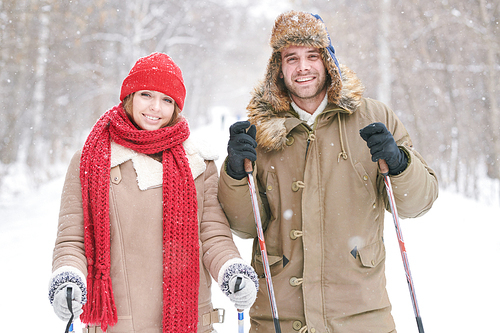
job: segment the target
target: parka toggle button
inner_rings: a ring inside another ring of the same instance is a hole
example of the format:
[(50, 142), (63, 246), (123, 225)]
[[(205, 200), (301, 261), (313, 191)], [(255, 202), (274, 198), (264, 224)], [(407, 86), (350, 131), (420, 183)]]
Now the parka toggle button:
[(305, 188), (305, 183), (301, 181), (296, 181), (292, 183), (292, 190), (293, 192), (297, 192), (299, 189), (304, 188)]
[(303, 278), (291, 277), (293, 278), (290, 278), (289, 282), (291, 286), (295, 287), (301, 285), (303, 282)]
[(293, 240), (298, 239), (296, 238), (301, 237), (303, 236), (303, 232), (300, 230), (292, 229), (290, 232), (290, 238)]
[(303, 326), (299, 331), (299, 333), (307, 333), (307, 326)]

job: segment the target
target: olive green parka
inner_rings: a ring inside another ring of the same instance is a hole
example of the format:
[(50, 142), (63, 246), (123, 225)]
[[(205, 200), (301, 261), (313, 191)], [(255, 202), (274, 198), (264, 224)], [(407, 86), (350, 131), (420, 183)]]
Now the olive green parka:
[[(362, 96), (363, 86), (354, 73), (345, 66), (341, 66), (343, 89), (338, 103), (329, 103), (311, 127), (299, 118), (289, 103), (287, 108), (278, 111), (268, 102), (265, 84), (261, 84), (254, 92), (248, 111), (249, 121), (257, 126), (257, 159), (254, 165), (253, 176), (258, 187), (260, 210), (281, 327), (284, 332), (307, 331), (312, 333), (333, 332), (395, 332), (395, 325), (390, 312), (391, 308), (385, 286), (384, 213), (389, 204), (377, 163), (372, 162), (369, 149), (359, 134), (359, 130), (374, 122), (383, 122), (394, 137), (398, 145), (408, 156), (408, 166), (400, 175), (390, 176), (400, 217), (411, 218), (421, 216), (429, 210), (438, 195), (438, 183), (434, 172), (413, 148), (409, 134), (394, 112), (382, 103)], [(234, 233), (243, 238), (256, 238), (256, 231), (247, 180), (234, 180), (222, 168), (219, 184), (219, 198)], [(260, 287), (257, 299), (250, 312), (252, 325), (251, 332), (265, 333), (274, 331), (267, 290)], [(254, 242), (252, 263), (261, 280), (261, 286), (265, 284), (258, 240)]]

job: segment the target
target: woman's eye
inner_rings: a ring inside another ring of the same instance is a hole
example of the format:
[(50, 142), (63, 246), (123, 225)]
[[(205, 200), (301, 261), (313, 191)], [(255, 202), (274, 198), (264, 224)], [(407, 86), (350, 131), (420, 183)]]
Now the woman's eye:
[(150, 95), (150, 94), (146, 92), (142, 92), (141, 95), (142, 96), (149, 97)]
[(165, 98), (164, 101), (168, 103), (173, 103), (173, 100), (168, 98)]

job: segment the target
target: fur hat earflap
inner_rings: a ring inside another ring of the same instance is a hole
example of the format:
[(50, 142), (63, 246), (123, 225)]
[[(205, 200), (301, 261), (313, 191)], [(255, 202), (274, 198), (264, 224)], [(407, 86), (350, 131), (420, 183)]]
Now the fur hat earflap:
[(342, 81), (338, 63), (325, 25), (319, 16), (304, 12), (294, 11), (289, 11), (278, 16), (275, 22), (271, 35), (270, 42), (273, 52), (269, 60), (264, 81), (264, 97), (272, 106), (277, 112), (288, 110), (290, 101), (290, 97), (282, 79), (280, 78), (281, 66), (281, 51), (285, 48), (292, 45), (312, 47), (320, 49), (321, 56), (327, 70), (329, 78), (329, 86), (327, 92), (329, 103), (338, 104), (341, 96), (342, 85)]

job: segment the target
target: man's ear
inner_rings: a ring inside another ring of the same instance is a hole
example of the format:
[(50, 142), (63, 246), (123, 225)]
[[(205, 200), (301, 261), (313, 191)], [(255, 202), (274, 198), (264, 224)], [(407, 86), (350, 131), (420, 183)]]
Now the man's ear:
[(279, 77), (279, 78), (283, 79), (284, 77), (282, 72), (280, 70)]

